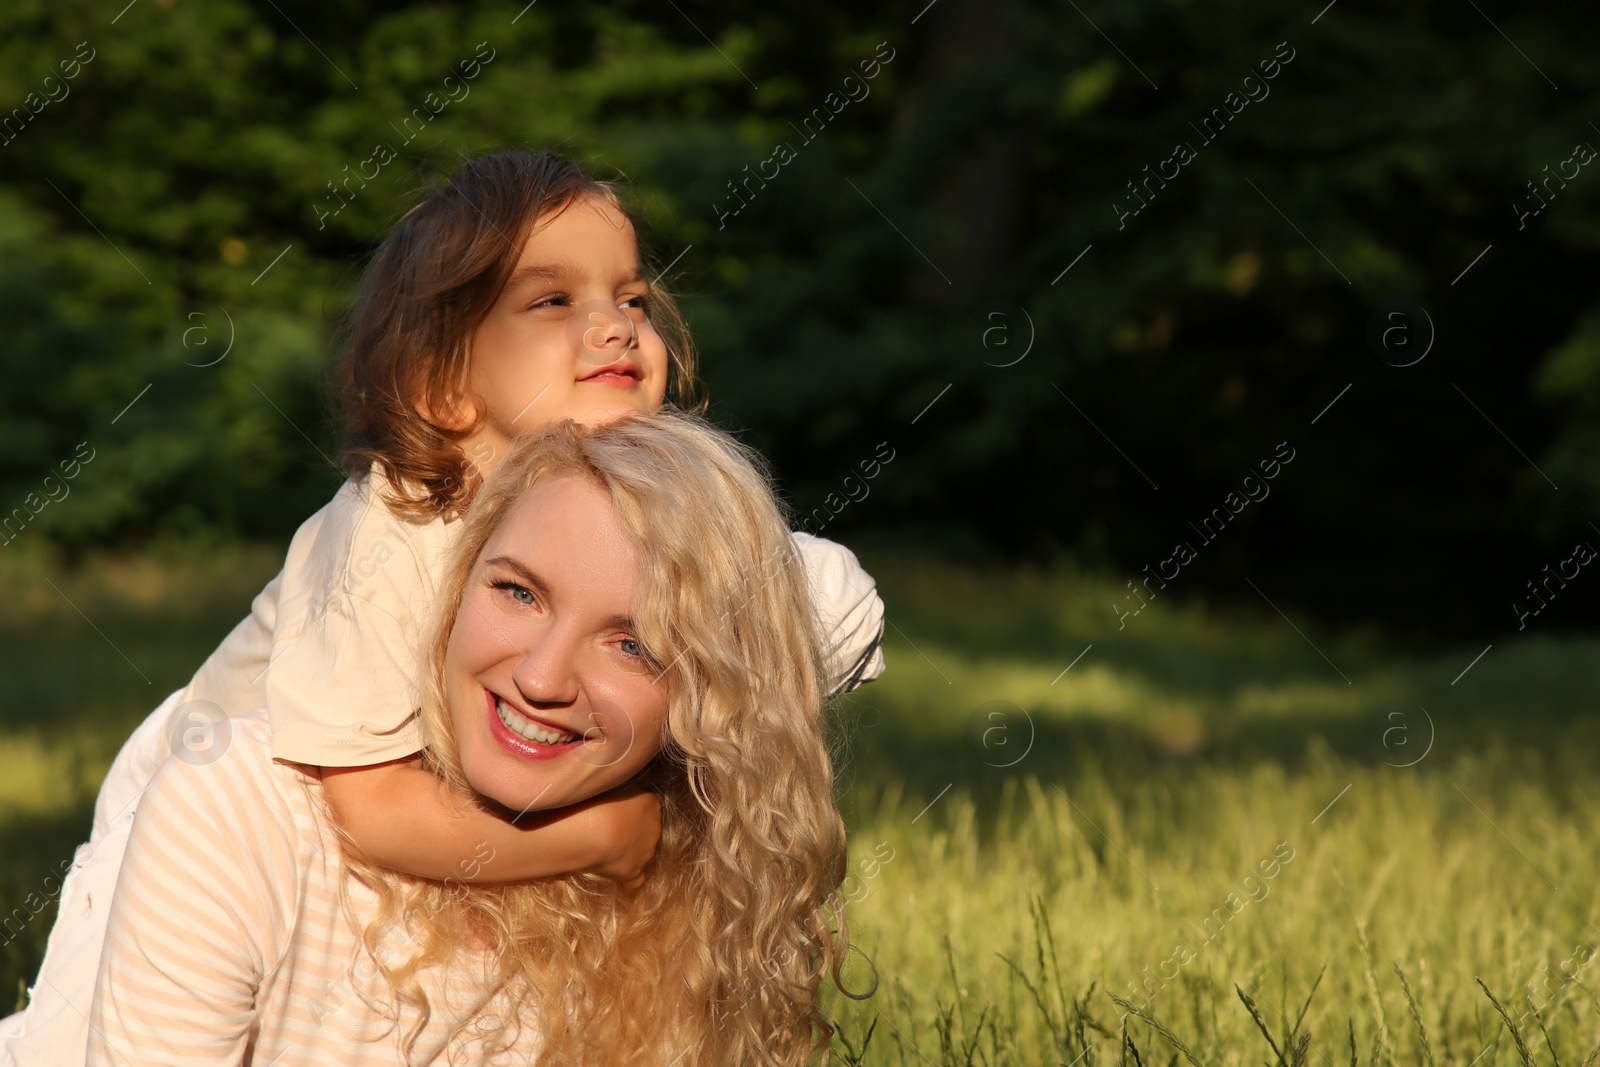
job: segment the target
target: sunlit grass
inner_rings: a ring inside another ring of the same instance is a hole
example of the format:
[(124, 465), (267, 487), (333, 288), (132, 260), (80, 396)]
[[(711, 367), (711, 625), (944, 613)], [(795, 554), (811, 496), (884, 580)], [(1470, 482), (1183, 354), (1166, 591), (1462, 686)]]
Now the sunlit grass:
[[(1112, 993), (1140, 1005), (1208, 1063), (1276, 1062), (1234, 989), (1238, 985), (1262, 1007), (1284, 1047), (1280, 1012), (1296, 1013), (1323, 967), (1327, 968), (1304, 1022), (1318, 1048), (1344, 1059), (1352, 1025), (1365, 1063), (1380, 1031), (1395, 1063), (1424, 1062), (1393, 964), (1406, 969), (1439, 1062), (1468, 1063), (1506, 1033), (1473, 980), (1479, 976), (1518, 1014), (1529, 1009), (1521, 993), (1532, 992), (1564, 1058), (1576, 1063), (1600, 1041), (1600, 1023), (1587, 990), (1556, 977), (1563, 966), (1591, 985), (1596, 908), (1593, 815), (1573, 813), (1577, 782), (1524, 780), (1522, 762), (1501, 749), (1423, 772), (1349, 763), (1323, 751), (1296, 775), (1268, 761), (1247, 769), (1152, 770), (1133, 783), (1082, 772), (1063, 790), (1032, 777), (1008, 782), (991, 819), (961, 790), (947, 794), (913, 826), (922, 798), (879, 799), (863, 789), (854, 843), (852, 936), (877, 969), (879, 993), (863, 1005), (832, 997), (833, 1016), (853, 1039), (878, 1020), (868, 1063), (951, 1063), (954, 1050), (940, 1043), (941, 1016), (955, 1011), (954, 1034), (978, 1041), (979, 1062), (1068, 1063), (1092, 1046), (1102, 1062), (1115, 1062), (1122, 1027)], [(1083, 1005), (1084, 1032), (1074, 1037), (1035, 1004), (1029, 981), (1054, 1004), (1049, 982)], [(1167, 1062), (1174, 1050), (1139, 1017), (1128, 1016), (1128, 1034), (1149, 1062)], [(1276, 852), (1294, 857), (1267, 880), (1258, 866)], [(1030, 907), (1036, 900), (1053, 933), (1053, 956)], [(1481, 1063), (1516, 1062), (1508, 1040)], [(854, 959), (848, 973), (859, 988), (870, 981), (865, 963)], [(1041, 971), (1041, 947), (1053, 962)]]
[[(852, 701), (857, 740), (845, 768), (852, 827), (851, 933), (881, 982), (871, 1001), (829, 1000), (847, 1063), (872, 1028), (865, 1063), (1186, 1063), (1175, 1044), (1111, 997), (1135, 1004), (1205, 1064), (1279, 1063), (1238, 991), (1252, 998), (1286, 1063), (1349, 1062), (1352, 1030), (1363, 1062), (1418, 1063), (1520, 1063), (1513, 1039), (1475, 978), (1497, 993), (1539, 1062), (1579, 1062), (1600, 1043), (1592, 954), (1600, 939), (1595, 838), (1600, 642), (1570, 639), (1500, 644), (1453, 687), (1477, 648), (1417, 657), (1385, 656), (1373, 635), (1325, 635), (1298, 618), (1305, 639), (1271, 610), (1247, 616), (1151, 606), (1124, 630), (1080, 606), (1113, 596), (1111, 584), (1083, 574), (959, 572), (890, 562), (872, 565), (891, 610), (890, 673)], [(1313, 1035), (1297, 1055), (1289, 1030), (1322, 973), (1298, 1031)], [(1294, 852), (1268, 881), (1257, 866), (1278, 848)], [(847, 985), (864, 989), (873, 971), (853, 954)], [(1395, 964), (1404, 970), (1418, 1011), (1413, 1017)]]

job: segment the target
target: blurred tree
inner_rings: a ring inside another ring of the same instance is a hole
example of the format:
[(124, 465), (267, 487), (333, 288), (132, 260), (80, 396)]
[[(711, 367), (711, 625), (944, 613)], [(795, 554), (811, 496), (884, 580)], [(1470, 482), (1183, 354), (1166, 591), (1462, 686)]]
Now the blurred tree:
[[(328, 496), (337, 434), (320, 402), (320, 373), (360, 259), (429, 179), (466, 154), (544, 144), (629, 176), (650, 213), (655, 259), (685, 289), (717, 415), (773, 454), (799, 512), (831, 536), (872, 528), (1021, 555), (1072, 547), (1134, 572), (1167, 556), (1283, 440), (1298, 457), (1189, 568), (1178, 589), (1251, 596), (1242, 577), (1330, 613), (1445, 629), (1506, 624), (1516, 590), (1600, 514), (1600, 304), (1589, 281), (1600, 247), (1600, 181), (1589, 168), (1542, 189), (1549, 207), (1522, 219), (1534, 183), (1600, 136), (1583, 110), (1598, 77), (1583, 44), (1600, 28), (1600, 11), (1573, 3), (1542, 11), (1432, 3), (1288, 10), (1258, 2), (1086, 4), (812, 4), (797, 14), (751, 3), (620, 4), (139, 2), (116, 15), (83, 0), (21, 0), (0, 11), (0, 107), (19, 106), (85, 41), (95, 57), (0, 149), (0, 374), (4, 379), (0, 507), (12, 507), (80, 439), (101, 449), (64, 506), (39, 513), (39, 533), (63, 544), (129, 543), (170, 531), (281, 537)], [(1390, 367), (1367, 344), (1372, 314), (1399, 299), (1425, 307), (1438, 337), (1420, 364)], [(852, 504), (842, 484), (883, 442), (896, 456)], [(395, 153), (374, 178), (350, 180), (382, 145)], [(1592, 597), (1559, 608), (1593, 622)]]

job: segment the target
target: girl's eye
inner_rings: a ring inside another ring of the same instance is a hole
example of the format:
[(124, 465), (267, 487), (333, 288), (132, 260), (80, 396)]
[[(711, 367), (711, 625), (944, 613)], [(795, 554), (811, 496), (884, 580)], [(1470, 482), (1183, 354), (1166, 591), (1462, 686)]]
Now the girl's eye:
[(649, 309), (650, 299), (646, 293), (623, 298), (618, 306), (623, 309), (637, 310), (647, 314)]
[(530, 310), (542, 307), (553, 307), (564, 306), (568, 301), (566, 294), (556, 293), (541, 298), (532, 303), (529, 307)]

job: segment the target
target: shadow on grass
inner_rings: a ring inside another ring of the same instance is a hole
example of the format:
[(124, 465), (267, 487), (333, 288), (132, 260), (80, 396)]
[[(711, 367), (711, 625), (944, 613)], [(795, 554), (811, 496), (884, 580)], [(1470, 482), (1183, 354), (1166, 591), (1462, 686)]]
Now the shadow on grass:
[(92, 816), (92, 802), (67, 811), (45, 815), (12, 817), (0, 821), (0, 852), (7, 860), (0, 872), (0, 1015), (19, 1009), (25, 1004), (25, 986), (35, 980), (48, 936), (57, 914), (62, 875), (69, 867), (76, 846), (87, 837)]
[[(891, 673), (836, 705), (836, 767), (847, 806), (859, 787), (879, 794), (893, 783), (918, 800), (911, 810), (951, 789), (971, 798), (979, 814), (980, 835), (987, 840), (1008, 779), (1030, 776), (1073, 795), (1083, 781), (1103, 782), (1113, 795), (1129, 800), (1204, 777), (1244, 776), (1267, 764), (1293, 777), (1337, 763), (1383, 773), (1435, 775), (1451, 772), (1466, 762), (1492, 760), (1505, 771), (1495, 789), (1535, 780), (1558, 808), (1578, 804), (1600, 767), (1600, 644), (1590, 639), (1534, 640), (1505, 646), (1474, 668), (1471, 685), (1451, 685), (1457, 657), (1381, 664), (1343, 684), (1311, 665), (1240, 675), (1204, 694), (1146, 665), (1130, 673), (1099, 663), (1100, 676), (1051, 683), (1047, 672), (1056, 666), (1013, 660), (1010, 675), (946, 662), (942, 672), (922, 655), (934, 639), (917, 629), (888, 644)], [(1132, 697), (1117, 690), (1117, 679), (1131, 680)], [(1062, 690), (1075, 683), (1082, 691), (1063, 698)], [(1005, 690), (1016, 699), (983, 698)]]

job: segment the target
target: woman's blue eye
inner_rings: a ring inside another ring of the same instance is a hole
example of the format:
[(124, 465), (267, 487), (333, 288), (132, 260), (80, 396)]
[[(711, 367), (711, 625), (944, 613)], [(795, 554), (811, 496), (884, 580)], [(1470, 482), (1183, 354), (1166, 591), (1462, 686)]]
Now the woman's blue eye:
[(641, 643), (635, 639), (630, 638), (622, 640), (619, 644), (625, 654), (643, 659), (644, 653)]
[(508, 592), (513, 599), (522, 604), (532, 606), (537, 603), (536, 597), (532, 591), (512, 581), (498, 581), (493, 583), (493, 589)]

